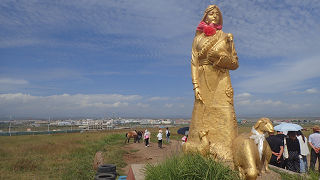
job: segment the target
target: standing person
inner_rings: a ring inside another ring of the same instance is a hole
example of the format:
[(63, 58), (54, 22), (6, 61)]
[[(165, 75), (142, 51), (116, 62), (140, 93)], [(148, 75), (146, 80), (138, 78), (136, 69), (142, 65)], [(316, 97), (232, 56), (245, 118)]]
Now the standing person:
[(139, 144), (140, 142), (141, 137), (142, 139), (142, 131), (138, 131), (137, 134), (137, 138)]
[[(284, 140), (286, 137), (286, 135), (281, 131), (277, 131), (277, 133), (276, 137), (280, 138), (281, 139), (283, 144), (284, 144)], [(282, 160), (281, 167), (281, 168), (285, 168), (286, 166), (286, 161), (282, 155), (283, 162)]]
[(289, 131), (288, 134), (288, 138), (285, 138), (285, 142), (284, 143), (286, 147), (287, 145), (288, 155), (289, 155), (286, 164), (286, 168), (291, 171), (298, 172), (299, 174), (300, 170), (300, 161), (299, 157), (300, 153), (300, 145), (298, 139), (297, 141), (296, 132), (294, 131)]
[(166, 142), (169, 142), (170, 132), (168, 129), (168, 126), (166, 129)]
[(182, 141), (182, 145), (186, 142), (187, 142), (188, 135), (184, 136), (182, 138), (183, 143)]
[(158, 148), (161, 149), (162, 149), (162, 134), (163, 136), (162, 130), (159, 130), (159, 132), (157, 136), (158, 140)]
[(144, 135), (145, 143), (146, 146), (144, 147), (149, 147), (149, 143), (150, 133), (146, 128)]
[(313, 130), (314, 133), (309, 136), (309, 143), (312, 148), (311, 150), (310, 167), (314, 172), (314, 170), (315, 164), (318, 158), (319, 170), (320, 173), (320, 152), (319, 154), (320, 146), (320, 132), (319, 134), (320, 127), (318, 125), (314, 125)]
[(283, 142), (284, 138), (286, 138), (286, 135), (282, 133), (284, 132), (279, 131), (277, 131), (277, 133), (276, 137), (280, 138)]
[(300, 130), (297, 133), (297, 138), (299, 141), (301, 153), (300, 157), (299, 155), (300, 161), (300, 172), (303, 173), (307, 172), (308, 170), (307, 155), (310, 154), (309, 151), (307, 140), (307, 139)]
[(279, 138), (274, 135), (274, 132), (269, 132), (269, 137), (267, 138), (266, 139), (269, 144), (270, 147), (272, 152), (272, 156), (270, 161), (269, 164), (279, 167), (282, 167), (283, 161), (284, 161), (282, 156), (284, 148), (283, 141)]

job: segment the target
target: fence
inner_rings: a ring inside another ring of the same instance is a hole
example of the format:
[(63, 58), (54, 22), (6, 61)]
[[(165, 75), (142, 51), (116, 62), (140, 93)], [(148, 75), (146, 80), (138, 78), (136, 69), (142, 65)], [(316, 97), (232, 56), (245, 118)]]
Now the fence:
[[(43, 134), (47, 134), (51, 133), (49, 134), (67, 133), (74, 133), (79, 132), (82, 130), (80, 129), (76, 129), (74, 130), (67, 130), (53, 131), (49, 131), (50, 132), (46, 131), (11, 131), (11, 136), (24, 135), (32, 135)], [(8, 132), (0, 132), (0, 136), (10, 136), (10, 133)]]

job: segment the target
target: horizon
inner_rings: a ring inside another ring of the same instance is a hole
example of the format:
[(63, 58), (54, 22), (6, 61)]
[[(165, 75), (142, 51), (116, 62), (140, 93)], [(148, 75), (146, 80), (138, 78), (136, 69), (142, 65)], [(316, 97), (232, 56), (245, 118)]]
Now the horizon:
[(237, 118), (250, 115), (284, 116), (289, 115), (308, 115), (320, 117), (320, 53), (319, 14), (320, 1), (310, 0), (302, 2), (254, 1), (246, 0), (239, 2), (221, 0), (208, 2), (186, 1), (144, 1), (140, 0), (119, 2), (115, 0), (104, 1), (58, 2), (60, 1), (44, 2), (37, 0), (31, 0), (20, 2), (3, 1), (0, 6), (0, 56), (0, 116), (25, 117), (81, 116), (112, 117), (113, 112), (125, 117), (191, 117), (194, 101), (194, 95), (190, 71), (191, 47), (196, 28), (209, 4), (215, 4), (220, 8), (223, 19), (223, 31), (233, 34), (240, 65), (238, 69), (230, 72), (234, 94), (234, 104)]

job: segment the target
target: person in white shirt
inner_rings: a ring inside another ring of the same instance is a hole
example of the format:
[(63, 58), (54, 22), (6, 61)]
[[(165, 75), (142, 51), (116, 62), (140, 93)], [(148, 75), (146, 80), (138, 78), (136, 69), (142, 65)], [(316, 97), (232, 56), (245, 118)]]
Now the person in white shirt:
[(303, 173), (307, 172), (308, 170), (307, 155), (310, 154), (309, 151), (308, 144), (308, 140), (303, 134), (300, 130), (297, 133), (297, 139), (299, 140), (300, 148), (300, 157), (299, 155), (300, 161), (300, 172)]
[[(309, 136), (309, 145), (310, 145), (312, 149), (311, 150), (310, 165), (310, 169), (312, 169), (314, 171), (315, 164), (318, 158), (318, 163), (320, 168), (320, 136), (320, 127), (318, 125), (314, 125), (313, 130), (314, 133)], [(320, 169), (319, 167), (319, 171), (320, 173)]]
[(163, 136), (162, 130), (159, 130), (159, 132), (157, 136), (158, 140), (158, 148), (161, 149), (162, 149), (162, 134)]

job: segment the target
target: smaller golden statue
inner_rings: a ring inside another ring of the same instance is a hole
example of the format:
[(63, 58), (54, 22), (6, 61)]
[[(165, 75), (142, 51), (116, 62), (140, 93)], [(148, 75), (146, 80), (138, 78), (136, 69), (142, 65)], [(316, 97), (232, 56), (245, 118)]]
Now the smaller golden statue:
[(209, 154), (210, 146), (209, 140), (207, 139), (208, 131), (200, 131), (199, 134), (200, 142), (194, 143), (189, 143), (187, 142), (182, 145), (182, 149), (184, 153), (199, 153), (203, 156), (207, 156)]
[(235, 169), (239, 171), (240, 176), (248, 180), (255, 180), (261, 173), (269, 170), (268, 165), (272, 155), (271, 149), (268, 143), (265, 138), (265, 132), (274, 132), (274, 127), (273, 129), (272, 122), (267, 118), (262, 118), (257, 121), (257, 123), (252, 127), (252, 131), (248, 134), (244, 133), (239, 135), (236, 139), (233, 140), (233, 160)]

